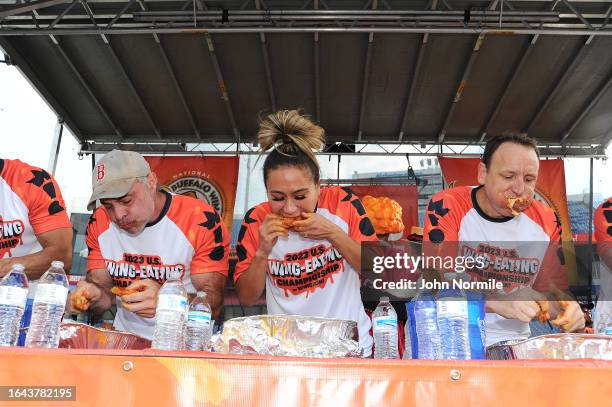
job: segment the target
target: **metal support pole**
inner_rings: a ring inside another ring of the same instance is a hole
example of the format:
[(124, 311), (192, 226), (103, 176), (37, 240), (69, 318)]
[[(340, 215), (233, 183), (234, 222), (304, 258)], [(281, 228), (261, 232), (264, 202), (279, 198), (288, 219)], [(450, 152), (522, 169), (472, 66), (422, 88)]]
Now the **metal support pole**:
[(249, 199), (250, 181), (251, 171), (252, 173), (251, 166), (251, 155), (247, 155), (246, 166), (246, 181), (245, 186), (246, 184), (245, 193), (244, 209), (243, 211), (245, 215), (249, 208)]
[[(590, 159), (590, 171), (589, 194), (589, 210), (588, 233), (588, 245), (589, 249), (588, 264), (588, 272), (589, 286), (592, 287), (592, 277), (594, 256), (592, 242), (593, 215), (593, 176), (594, 178), (593, 169), (594, 160), (592, 156)], [(592, 294), (590, 289), (588, 292), (588, 302), (591, 303), (592, 301)]]
[[(175, 139), (162, 142), (154, 140), (154, 136), (149, 134), (148, 138), (142, 137), (125, 139), (120, 142), (96, 142), (83, 144), (79, 153), (84, 154), (98, 153), (103, 154), (115, 148), (125, 149), (150, 153), (152, 149), (156, 154), (169, 154), (174, 155), (193, 154), (196, 149), (185, 150), (183, 143), (184, 139)], [(457, 149), (451, 150), (449, 146), (463, 146), (463, 144), (451, 143), (423, 145), (418, 141), (407, 140), (404, 144), (389, 144), (383, 141), (377, 144), (379, 151), (366, 151), (366, 147), (372, 144), (364, 144), (354, 152), (341, 153), (344, 155), (381, 156), (387, 157), (396, 155), (405, 157), (406, 152), (414, 156), (429, 156), (444, 152), (451, 156), (470, 157), (480, 157), (482, 152), (477, 153), (473, 152), (465, 153), (465, 148), (457, 154)], [(583, 145), (577, 145), (562, 147), (552, 147), (544, 145), (540, 147), (540, 156), (545, 157), (586, 157), (605, 158), (605, 151), (601, 146)], [(234, 155), (233, 151), (234, 147), (239, 155), (259, 155), (260, 151), (254, 150), (250, 143), (233, 143), (227, 142), (222, 144), (228, 147), (222, 147), (212, 144), (208, 149), (196, 151), (203, 155)], [(315, 154), (320, 155), (335, 156), (339, 152), (326, 150)], [(357, 142), (352, 139), (349, 144)], [(482, 150), (484, 146), (478, 145), (478, 147)], [(410, 148), (417, 151), (414, 153)]]
[(56, 125), (52, 142), (51, 153), (48, 167), (52, 175), (54, 176), (56, 172), (57, 163), (60, 150), (64, 126), (64, 122), (62, 118), (58, 118), (58, 121)]
[(160, 34), (220, 34), (277, 33), (382, 33), (394, 34), (421, 33), (446, 34), (466, 34), (475, 35), (479, 34), (512, 35), (533, 35), (537, 34), (545, 35), (580, 36), (612, 36), (612, 30), (595, 28), (594, 30), (582, 29), (552, 28), (536, 28), (530, 29), (509, 27), (504, 29), (471, 27), (392, 27), (248, 27), (229, 27), (195, 28), (177, 24), (171, 27), (144, 27), (140, 24), (130, 27), (117, 28), (117, 23), (112, 28), (108, 29), (104, 27), (83, 27), (50, 29), (34, 28), (18, 28), (9, 30), (5, 29), (0, 30), (0, 36), (34, 36), (57, 35), (109, 35), (113, 34), (144, 35), (155, 33)]
[[(315, 119), (318, 123), (321, 121), (320, 110), (320, 70), (319, 33), (315, 32), (313, 37), (314, 41), (314, 66), (315, 104)], [(314, 9), (317, 10), (319, 9), (319, 0), (314, 0)]]

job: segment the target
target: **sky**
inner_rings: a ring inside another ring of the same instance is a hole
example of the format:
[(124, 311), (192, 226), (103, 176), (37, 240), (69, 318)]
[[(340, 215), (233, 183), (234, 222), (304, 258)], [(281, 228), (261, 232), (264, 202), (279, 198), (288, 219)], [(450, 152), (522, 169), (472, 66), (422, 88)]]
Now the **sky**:
[[(58, 120), (52, 111), (36, 91), (15, 67), (0, 64), (0, 130), (2, 134), (2, 143), (0, 143), (0, 158), (17, 159), (49, 170), (53, 138)], [(91, 191), (91, 156), (79, 157), (79, 144), (66, 128), (61, 143), (55, 176), (63, 195), (69, 212), (87, 212), (86, 208), (87, 200)], [(255, 167), (255, 157), (242, 156), (235, 212), (242, 215), (246, 209), (266, 199), (262, 180), (261, 159)], [(352, 156), (344, 156), (341, 161), (340, 178), (350, 178), (355, 171), (368, 172), (375, 172), (407, 170), (406, 157), (398, 156), (382, 157)], [(565, 163), (567, 195), (588, 193), (589, 183), (589, 160), (585, 158), (566, 158)], [(612, 161), (594, 160), (594, 193), (602, 198), (612, 196)], [(337, 174), (337, 157), (319, 156), (323, 178), (335, 178)], [(247, 190), (246, 173), (247, 167), (251, 168), (252, 174), (248, 183), (248, 202), (245, 198)], [(415, 169), (420, 167), (419, 162), (423, 157), (414, 157), (412, 164)], [(608, 157), (612, 156), (612, 143), (606, 151)]]

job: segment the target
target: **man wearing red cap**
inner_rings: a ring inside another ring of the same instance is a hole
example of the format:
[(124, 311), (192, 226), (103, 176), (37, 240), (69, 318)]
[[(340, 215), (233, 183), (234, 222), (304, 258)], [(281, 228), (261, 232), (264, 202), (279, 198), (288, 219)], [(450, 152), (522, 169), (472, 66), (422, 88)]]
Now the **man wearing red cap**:
[(158, 289), (173, 273), (180, 273), (188, 293), (206, 291), (215, 318), (223, 302), (223, 291), (228, 271), (229, 235), (218, 213), (207, 203), (191, 197), (171, 194), (159, 190), (158, 180), (143, 157), (135, 152), (112, 150), (98, 162), (92, 173), (93, 192), (89, 200), (88, 208), (92, 209), (99, 200), (101, 204), (90, 218), (86, 236), (89, 252), (87, 260), (87, 279), (79, 283), (72, 296), (80, 297), (81, 301), (68, 301), (73, 312), (87, 310), (99, 314), (110, 308), (116, 296), (118, 305), (114, 325), (116, 329), (131, 332), (149, 339), (153, 336)]

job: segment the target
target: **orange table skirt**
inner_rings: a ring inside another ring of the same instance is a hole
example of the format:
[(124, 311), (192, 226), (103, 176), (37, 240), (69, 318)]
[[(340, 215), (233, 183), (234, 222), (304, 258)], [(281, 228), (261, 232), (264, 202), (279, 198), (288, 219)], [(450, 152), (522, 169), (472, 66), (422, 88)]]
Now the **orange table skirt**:
[(164, 352), (147, 349), (143, 351), (47, 350), (16, 348), (0, 348), (0, 386), (76, 386), (76, 401), (57, 401), (52, 403), (39, 401), (23, 402), (0, 401), (0, 405), (18, 406), (75, 405), (98, 406), (258, 406), (418, 406), (440, 405), (503, 406), (525, 407), (535, 405), (560, 406), (590, 406), (609, 405), (612, 392), (612, 362), (595, 360), (554, 361), (548, 360), (520, 361), (386, 361), (354, 359), (313, 359), (225, 355), (200, 352)]

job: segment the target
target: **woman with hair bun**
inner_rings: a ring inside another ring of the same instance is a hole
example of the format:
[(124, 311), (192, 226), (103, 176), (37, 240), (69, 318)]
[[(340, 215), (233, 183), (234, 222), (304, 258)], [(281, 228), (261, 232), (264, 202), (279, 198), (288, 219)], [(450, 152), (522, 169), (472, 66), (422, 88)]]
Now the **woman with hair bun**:
[(269, 115), (261, 121), (258, 136), (261, 152), (270, 151), (262, 167), (268, 200), (250, 209), (246, 214), (239, 234), (237, 248), (238, 262), (234, 276), (235, 285), (240, 302), (247, 306), (256, 302), (265, 290), (268, 314), (292, 314), (353, 320), (358, 323), (360, 343), (366, 357), (370, 355), (373, 341), (369, 333), (371, 322), (364, 310), (360, 295), (360, 241), (377, 241), (373, 227), (359, 199), (348, 188), (320, 186), (320, 169), (315, 155), (324, 145), (324, 130), (295, 110), (283, 110)]

